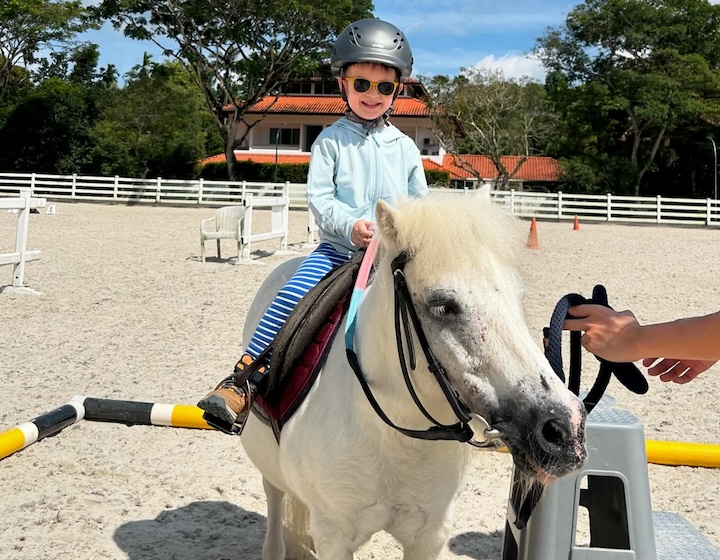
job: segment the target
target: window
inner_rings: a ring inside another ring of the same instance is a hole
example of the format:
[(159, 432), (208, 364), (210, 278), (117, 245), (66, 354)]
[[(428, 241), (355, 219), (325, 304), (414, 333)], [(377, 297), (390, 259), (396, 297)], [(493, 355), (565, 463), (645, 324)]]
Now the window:
[(285, 85), (284, 89), (285, 93), (292, 94), (310, 94), (312, 84), (305, 82), (294, 82)]
[(315, 84), (315, 93), (317, 94), (336, 95), (340, 93), (340, 91), (336, 80)]
[(300, 146), (300, 129), (290, 128), (271, 128), (270, 131), (269, 143), (273, 145), (296, 146)]

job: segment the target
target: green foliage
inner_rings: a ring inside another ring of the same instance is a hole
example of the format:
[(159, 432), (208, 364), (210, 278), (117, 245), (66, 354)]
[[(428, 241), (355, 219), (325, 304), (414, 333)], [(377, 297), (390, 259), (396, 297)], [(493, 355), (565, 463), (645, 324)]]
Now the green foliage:
[[(55, 68), (56, 75), (52, 75), (35, 87), (27, 83), (21, 88), (8, 90), (12, 93), (7, 96), (4, 116), (0, 115), (0, 144), (6, 147), (0, 152), (0, 168), (7, 170), (67, 174), (93, 171), (93, 152), (91, 130), (109, 95), (109, 90), (95, 70), (99, 54), (95, 45), (82, 45), (68, 52), (68, 66), (59, 66)], [(66, 75), (60, 74), (62, 68), (71, 68)]]
[[(224, 153), (231, 153), (234, 147), (242, 143), (247, 132), (240, 125), (247, 108), (266, 95), (274, 93), (293, 76), (305, 74), (327, 54), (331, 39), (352, 20), (371, 15), (372, 4), (370, 0), (327, 0), (323, 2), (295, 0), (187, 0), (180, 2), (158, 2), (154, 0), (103, 0), (97, 11), (103, 17), (111, 19), (116, 28), (123, 28), (126, 35), (139, 39), (150, 39), (162, 45), (166, 53), (184, 61), (202, 92), (224, 143)], [(230, 178), (235, 176), (234, 161), (227, 162)]]
[(450, 173), (446, 171), (436, 170), (425, 170), (425, 175), (428, 185), (448, 187), (450, 184)]
[[(629, 194), (641, 194), (644, 177), (656, 171), (658, 158), (672, 157), (672, 150), (667, 150), (670, 139), (682, 135), (694, 123), (720, 121), (720, 84), (718, 44), (720, 37), (720, 8), (703, 0), (589, 0), (571, 10), (564, 26), (550, 31), (538, 41), (536, 53), (551, 72), (548, 91), (556, 109), (564, 116), (564, 135), (554, 140), (554, 147), (565, 156), (576, 157), (594, 168), (599, 178), (611, 174), (615, 188), (625, 190), (629, 172), (633, 177)], [(621, 158), (626, 164), (617, 164)]]
[[(276, 166), (272, 163), (259, 163), (248, 161), (239, 161), (237, 164), (237, 180), (242, 180), (260, 182), (278, 182), (307, 183), (308, 164), (277, 164), (277, 181), (276, 178)], [(204, 165), (200, 173), (201, 177), (208, 179), (219, 180), (227, 180), (227, 168), (224, 162), (220, 163), (212, 163)]]
[(22, 64), (27, 70), (33, 67), (46, 56), (48, 49), (56, 51), (66, 45), (77, 34), (95, 25), (88, 16), (88, 11), (80, 0), (3, 0), (0, 4), (0, 100), (4, 95), (5, 91), (12, 80), (14, 69)]
[(96, 164), (104, 175), (119, 175), (133, 177), (161, 176), (171, 178), (192, 176), (195, 172), (196, 162), (205, 156), (208, 131), (202, 98), (179, 63), (154, 64), (147, 54), (143, 64), (132, 69), (128, 74), (128, 81), (125, 88), (114, 91), (112, 98), (93, 130)]
[(558, 189), (563, 191), (590, 194), (604, 194), (608, 193), (626, 195), (631, 195), (634, 187), (634, 173), (627, 159), (603, 155), (597, 158), (580, 156), (568, 158), (561, 158), (563, 173)]
[[(271, 163), (258, 163), (244, 160), (237, 162), (238, 180), (262, 182), (276, 182), (306, 183), (309, 164), (277, 164), (277, 182), (275, 179), (275, 165)], [(206, 179), (215, 180), (227, 180), (227, 169), (224, 162), (210, 163), (203, 165), (198, 175)], [(449, 186), (450, 182), (450, 175), (447, 171), (433, 170), (426, 170), (425, 174), (428, 185)]]
[(84, 87), (58, 78), (50, 78), (37, 87), (12, 110), (0, 132), (0, 143), (5, 147), (0, 153), (0, 168), (4, 171), (35, 172), (66, 174), (80, 171), (91, 163), (90, 130), (90, 114), (93, 104)]

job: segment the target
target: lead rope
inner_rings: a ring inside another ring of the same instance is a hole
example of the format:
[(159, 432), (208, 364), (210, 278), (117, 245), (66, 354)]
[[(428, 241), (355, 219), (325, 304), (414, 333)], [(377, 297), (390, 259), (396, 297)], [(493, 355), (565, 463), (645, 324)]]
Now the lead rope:
[[(611, 308), (608, 302), (607, 292), (604, 286), (596, 285), (593, 290), (592, 298), (588, 299), (576, 293), (567, 294), (558, 301), (551, 317), (549, 327), (543, 328), (545, 355), (556, 375), (565, 383), (562, 353), (562, 334), (564, 321), (573, 317), (567, 314), (570, 307), (583, 304), (595, 304)], [(595, 355), (600, 364), (598, 375), (592, 387), (583, 400), (584, 405), (588, 414), (593, 410), (602, 397), (613, 375), (617, 378), (620, 383), (632, 392), (638, 394), (645, 394), (648, 390), (647, 380), (634, 363), (629, 362), (623, 363), (611, 362)], [(519, 529), (524, 528), (542, 495), (544, 486), (534, 481), (529, 491), (524, 497), (513, 494), (512, 499), (516, 514), (515, 526)], [(570, 365), (567, 388), (578, 397), (580, 392), (582, 362), (581, 333), (577, 331), (570, 331)]]
[[(608, 303), (607, 291), (603, 285), (596, 285), (593, 290), (592, 299), (587, 299), (578, 294), (572, 293), (565, 296), (559, 300), (551, 317), (550, 326), (543, 329), (545, 352), (546, 357), (557, 376), (564, 382), (565, 376), (563, 369), (562, 346), (562, 336), (564, 320), (574, 318), (568, 315), (569, 307), (584, 304), (596, 304), (612, 309)], [(648, 391), (648, 384), (646, 379), (633, 362), (620, 363), (609, 361), (596, 356), (600, 364), (599, 373), (591, 389), (583, 400), (586, 409), (589, 414), (602, 397), (613, 374), (620, 383), (633, 393), (644, 394)], [(579, 397), (581, 371), (582, 367), (580, 331), (570, 331), (570, 366), (568, 382), (568, 389)]]

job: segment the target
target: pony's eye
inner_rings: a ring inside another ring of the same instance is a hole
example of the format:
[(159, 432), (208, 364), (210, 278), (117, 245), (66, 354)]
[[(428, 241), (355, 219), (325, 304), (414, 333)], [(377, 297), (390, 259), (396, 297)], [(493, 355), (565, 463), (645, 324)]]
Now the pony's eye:
[(434, 316), (439, 317), (458, 316), (461, 312), (461, 308), (457, 300), (452, 292), (444, 291), (443, 292), (433, 293), (428, 299), (427, 303), (430, 313)]

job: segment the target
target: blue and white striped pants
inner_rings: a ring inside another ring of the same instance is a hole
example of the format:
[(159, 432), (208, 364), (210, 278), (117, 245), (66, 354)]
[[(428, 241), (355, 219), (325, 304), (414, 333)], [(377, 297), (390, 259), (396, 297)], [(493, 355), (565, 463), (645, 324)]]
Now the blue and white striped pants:
[(347, 262), (350, 257), (339, 253), (328, 243), (321, 243), (301, 264), (293, 276), (281, 289), (262, 317), (245, 351), (255, 359), (271, 343), (301, 298), (323, 278), (331, 270)]

